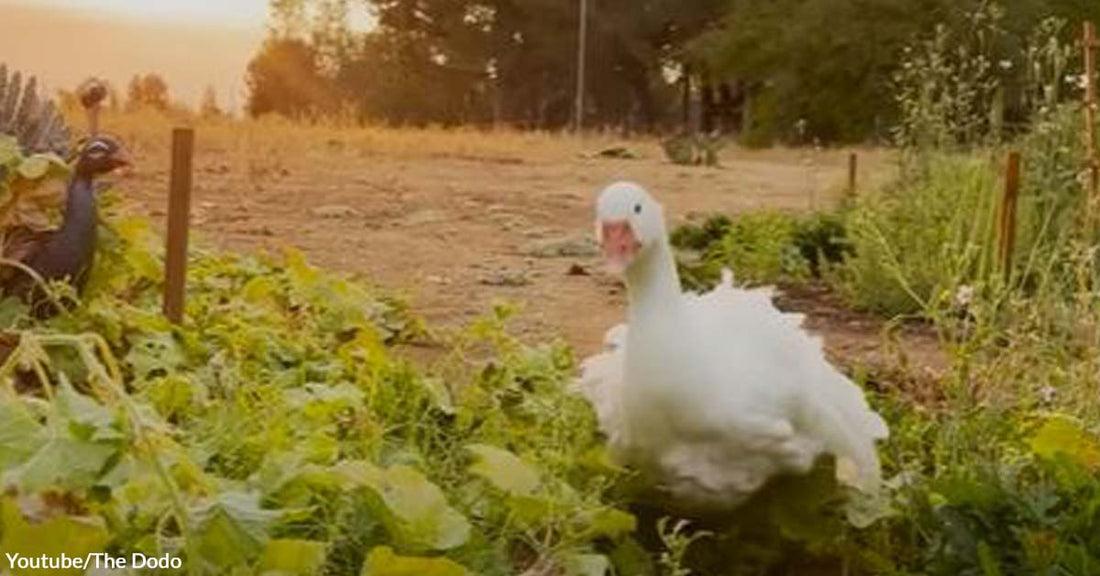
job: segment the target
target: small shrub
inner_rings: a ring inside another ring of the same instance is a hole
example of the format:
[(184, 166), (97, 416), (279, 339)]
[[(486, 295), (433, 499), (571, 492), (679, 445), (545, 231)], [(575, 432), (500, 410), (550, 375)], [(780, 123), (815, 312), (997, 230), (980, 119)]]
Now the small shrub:
[(926, 310), (941, 294), (989, 275), (995, 255), (994, 223), (995, 211), (995, 175), (986, 159), (977, 156), (937, 157), (930, 162), (931, 177), (899, 181), (893, 188), (861, 197), (847, 220), (853, 254), (839, 274), (841, 287), (858, 306), (889, 315), (918, 313)]
[(662, 140), (661, 144), (668, 160), (674, 164), (681, 165), (701, 165), (710, 167), (719, 166), (718, 152), (725, 145), (722, 137), (717, 135), (681, 134)]
[(679, 231), (674, 235), (678, 246), (693, 251), (680, 258), (681, 280), (688, 289), (702, 289), (711, 287), (719, 280), (722, 269), (730, 269), (738, 283), (753, 284), (804, 279), (810, 275), (810, 264), (794, 241), (798, 222), (790, 216), (777, 213), (764, 212), (745, 215), (731, 221), (715, 216), (700, 227)]
[[(618, 473), (605, 464), (590, 407), (567, 388), (575, 368), (570, 350), (559, 343), (528, 347), (505, 330), (508, 310), (500, 309), (447, 342), (453, 353), (429, 374), (400, 359), (391, 346), (425, 337), (422, 324), (403, 307), (360, 283), (313, 268), (297, 252), (278, 257), (239, 256), (196, 249), (190, 260), (187, 321), (175, 327), (160, 315), (161, 243), (144, 220), (110, 216), (82, 306), (48, 321), (38, 321), (0, 292), (0, 316), (10, 320), (0, 332), (0, 471), (5, 487), (0, 497), (0, 547), (12, 553), (70, 553), (73, 538), (99, 551), (183, 554), (189, 574), (436, 572), (510, 575), (534, 568), (564, 574), (567, 566), (610, 562), (596, 551), (595, 542), (615, 541), (634, 530), (635, 518), (615, 507), (605, 493)], [(34, 503), (50, 521), (24, 520), (25, 504)]]
[(769, 212), (743, 215), (733, 219), (723, 215), (711, 215), (700, 225), (685, 225), (675, 230), (671, 236), (672, 244), (681, 250), (680, 269), (683, 284), (690, 289), (704, 289), (712, 287), (719, 279), (723, 268), (730, 268), (738, 282), (751, 284), (802, 281), (812, 277), (819, 277), (831, 266), (839, 263), (850, 250), (844, 219), (838, 214), (817, 214), (805, 217)]
[(794, 243), (803, 257), (808, 262), (811, 274), (815, 277), (821, 277), (827, 269), (844, 261), (844, 259), (854, 252), (848, 238), (847, 224), (843, 213), (815, 213), (798, 221), (793, 238)]
[(727, 215), (715, 214), (707, 217), (701, 225), (684, 225), (675, 229), (670, 236), (670, 240), (673, 246), (683, 249), (699, 251), (704, 251), (725, 236), (733, 226), (733, 222)]

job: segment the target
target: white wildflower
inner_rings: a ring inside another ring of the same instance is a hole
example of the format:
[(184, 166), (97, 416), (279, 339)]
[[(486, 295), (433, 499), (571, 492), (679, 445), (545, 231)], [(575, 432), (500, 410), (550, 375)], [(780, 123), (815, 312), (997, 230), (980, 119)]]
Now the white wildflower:
[(956, 290), (955, 299), (956, 305), (961, 308), (967, 308), (973, 300), (974, 288), (969, 285), (962, 285)]
[(1066, 82), (1074, 86), (1079, 89), (1083, 90), (1087, 88), (1088, 83), (1088, 79), (1087, 74), (1070, 74), (1066, 76)]

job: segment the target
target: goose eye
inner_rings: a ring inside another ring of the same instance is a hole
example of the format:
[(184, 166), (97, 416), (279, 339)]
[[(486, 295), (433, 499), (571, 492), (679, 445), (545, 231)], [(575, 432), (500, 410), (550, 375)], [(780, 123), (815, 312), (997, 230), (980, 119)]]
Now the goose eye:
[(638, 204), (635, 204), (633, 209), (635, 214), (640, 214), (642, 211), (642, 206), (639, 202)]

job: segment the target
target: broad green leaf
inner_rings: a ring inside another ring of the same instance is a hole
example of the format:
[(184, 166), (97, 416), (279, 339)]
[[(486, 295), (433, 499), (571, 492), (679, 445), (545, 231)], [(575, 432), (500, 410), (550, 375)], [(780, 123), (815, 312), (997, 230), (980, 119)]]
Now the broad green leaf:
[[(39, 522), (30, 522), (25, 519), (16, 502), (9, 498), (5, 498), (0, 501), (0, 553), (17, 554), (28, 557), (60, 557), (62, 553), (72, 557), (84, 557), (90, 553), (103, 551), (110, 538), (106, 525), (101, 518), (58, 515)], [(34, 574), (81, 574), (83, 570), (59, 570), (53, 571), (21, 570), (13, 566), (9, 568), (14, 576), (28, 576)], [(6, 558), (0, 558), (0, 565), (7, 566)]]
[(185, 366), (187, 359), (185, 354), (171, 333), (162, 333), (160, 334), (148, 334), (137, 337), (132, 341), (130, 350), (125, 359), (126, 363), (130, 366), (136, 379), (145, 380), (153, 375), (160, 374), (166, 375)]
[(361, 576), (465, 576), (469, 573), (464, 567), (447, 558), (432, 558), (397, 556), (391, 548), (384, 546), (373, 548), (364, 562), (361, 572)]
[(14, 297), (0, 297), (0, 326), (14, 326), (18, 320), (26, 317), (29, 311), (29, 307), (20, 300)]
[(934, 479), (931, 484), (932, 491), (930, 495), (930, 500), (939, 505), (965, 506), (983, 509), (991, 509), (996, 507), (1001, 496), (994, 486), (990, 486), (988, 476), (979, 476), (975, 470), (964, 467), (960, 467), (943, 472), (940, 477)]
[(771, 521), (789, 538), (809, 542), (827, 542), (841, 528), (842, 522), (834, 512), (842, 494), (836, 479), (835, 460), (831, 458), (821, 458), (808, 474), (785, 476), (774, 479), (761, 493), (767, 501)]
[(474, 444), (466, 447), (475, 457), (475, 462), (468, 468), (471, 473), (483, 478), (495, 487), (510, 494), (528, 496), (532, 495), (540, 488), (540, 478), (538, 472), (509, 451), (485, 444)]
[(74, 390), (64, 376), (59, 387), (56, 402), (58, 413), (69, 423), (70, 431), (78, 438), (94, 441), (105, 441), (122, 439), (122, 434), (114, 427), (115, 417), (111, 410), (93, 399)]
[(896, 514), (896, 512), (891, 505), (891, 499), (889, 493), (884, 489), (870, 493), (853, 489), (848, 492), (848, 498), (844, 506), (845, 515), (849, 523), (856, 528), (866, 528), (878, 521)]
[(1045, 459), (1052, 460), (1062, 456), (1092, 473), (1100, 469), (1100, 439), (1068, 416), (1057, 415), (1048, 418), (1029, 440), (1030, 447), (1035, 454)]
[(571, 576), (606, 576), (611, 567), (611, 563), (607, 557), (601, 554), (573, 554), (566, 557), (563, 562), (567, 574)]
[(246, 563), (257, 557), (265, 550), (269, 540), (268, 525), (279, 517), (279, 513), (260, 509), (258, 495), (239, 492), (223, 492), (190, 512), (192, 535), (204, 560), (215, 566), (225, 568)]
[(627, 470), (613, 459), (606, 446), (597, 446), (587, 450), (577, 458), (577, 464), (593, 471), (593, 473), (605, 475), (620, 474)]
[(114, 230), (118, 235), (128, 246), (122, 255), (132, 274), (132, 280), (147, 280), (158, 283), (162, 278), (163, 272), (163, 265), (160, 258), (163, 250), (163, 244), (161, 239), (152, 229), (148, 221), (143, 218), (122, 218), (114, 222)]
[(517, 521), (528, 526), (536, 526), (543, 522), (546, 517), (554, 511), (555, 507), (555, 502), (549, 497), (544, 495), (534, 496), (515, 495), (508, 498), (507, 504), (509, 509)]
[(428, 393), (430, 399), (434, 408), (447, 415), (453, 415), (455, 410), (451, 392), (442, 379), (431, 377), (425, 377), (420, 380), (422, 385)]
[(257, 276), (246, 283), (243, 287), (240, 292), (241, 297), (246, 301), (257, 304), (263, 304), (274, 305), (273, 296), (277, 290), (277, 286), (275, 281), (272, 277), (266, 276)]
[(341, 476), (350, 487), (357, 488), (369, 487), (381, 482), (379, 478), (383, 473), (382, 469), (371, 463), (361, 460), (345, 460), (333, 467), (334, 471)]
[(290, 390), (286, 392), (286, 400), (291, 407), (302, 410), (308, 415), (320, 418), (326, 418), (339, 411), (358, 408), (363, 406), (365, 396), (362, 390), (346, 381), (334, 385), (314, 383), (308, 384), (304, 387)]
[(142, 391), (143, 395), (162, 417), (168, 418), (187, 414), (200, 394), (201, 388), (184, 375), (176, 373), (162, 378), (154, 378)]
[(51, 169), (64, 169), (65, 163), (52, 154), (37, 154), (23, 160), (17, 168), (18, 174), (22, 177), (29, 180), (38, 180), (45, 177), (50, 173)]
[(578, 516), (577, 522), (581, 523), (580, 530), (588, 540), (599, 537), (615, 538), (635, 531), (637, 526), (637, 519), (631, 514), (611, 507), (606, 507), (582, 513)]
[(0, 134), (0, 165), (6, 165), (19, 157), (21, 153), (18, 141), (15, 137), (7, 134)]
[(383, 509), (387, 527), (402, 544), (411, 548), (434, 550), (446, 550), (460, 546), (468, 540), (471, 526), (463, 515), (449, 506), (443, 492), (415, 469), (400, 464), (383, 470), (361, 461), (349, 462), (338, 465), (337, 470), (353, 485), (366, 488), (374, 494)]
[(283, 539), (274, 539), (269, 541), (257, 566), (258, 573), (262, 576), (312, 576), (321, 573), (326, 557), (326, 544), (322, 542), (305, 540)]
[(657, 571), (653, 557), (635, 538), (627, 537), (618, 542), (610, 554), (610, 559), (615, 568), (617, 574), (636, 576), (657, 576)]
[(315, 430), (301, 442), (301, 452), (308, 462), (326, 464), (336, 461), (339, 457), (340, 448), (339, 441), (332, 436), (331, 432), (323, 430)]
[(42, 427), (34, 416), (17, 398), (0, 395), (0, 475), (9, 468), (22, 463), (41, 448), (44, 439)]
[(77, 489), (89, 488), (96, 483), (108, 462), (120, 447), (111, 442), (97, 441), (94, 433), (86, 436), (86, 429), (65, 418), (61, 411), (62, 403), (59, 399), (50, 415), (47, 424), (39, 435), (42, 443), (35, 452), (20, 465), (6, 471), (3, 478), (5, 484), (12, 484), (30, 492), (48, 488)]
[(979, 562), (984, 576), (1004, 576), (1000, 568), (994, 550), (984, 541), (980, 541), (977, 548)]
[(338, 492), (341, 488), (343, 479), (339, 473), (329, 467), (306, 463), (309, 456), (301, 453), (300, 445), (294, 452), (268, 452), (263, 464), (254, 477), (263, 494), (265, 500), (271, 499), (280, 503), (281, 507), (294, 506), (308, 506), (315, 492)]
[[(119, 465), (103, 478), (102, 485), (111, 488), (111, 509), (117, 513), (125, 515), (133, 525), (148, 525), (157, 521), (165, 515), (172, 507), (171, 494), (150, 463), (131, 454), (126, 454), (120, 460)], [(140, 549), (136, 551), (156, 553), (155, 546), (148, 549)]]

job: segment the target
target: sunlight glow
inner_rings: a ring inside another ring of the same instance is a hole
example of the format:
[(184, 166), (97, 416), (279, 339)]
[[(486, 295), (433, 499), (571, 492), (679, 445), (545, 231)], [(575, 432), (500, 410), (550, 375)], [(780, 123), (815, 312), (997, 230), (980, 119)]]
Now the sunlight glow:
[(258, 28), (265, 26), (268, 0), (0, 0), (0, 6), (6, 3), (53, 7), (93, 12), (124, 17), (161, 21), (173, 21), (179, 23), (217, 25), (235, 27)]
[[(103, 77), (123, 91), (134, 75), (155, 72), (167, 79), (172, 99), (196, 106), (207, 87), (213, 88), (222, 107), (235, 111), (240, 110), (247, 97), (244, 80), (247, 64), (261, 44), (267, 32), (268, 0), (0, 0), (0, 61), (13, 69), (25, 70), (36, 75), (43, 84), (52, 88), (75, 86), (90, 75)], [(363, 3), (355, 3), (348, 19), (353, 30), (368, 30), (374, 24)]]

